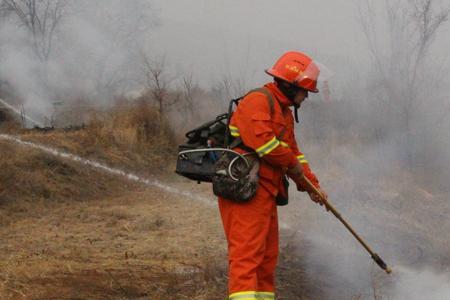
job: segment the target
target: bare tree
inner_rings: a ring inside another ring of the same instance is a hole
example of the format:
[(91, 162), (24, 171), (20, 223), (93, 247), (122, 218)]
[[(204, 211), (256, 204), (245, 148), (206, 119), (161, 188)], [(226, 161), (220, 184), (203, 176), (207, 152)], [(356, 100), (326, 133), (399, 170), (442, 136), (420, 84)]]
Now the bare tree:
[(227, 101), (228, 101), (233, 98), (236, 98), (245, 94), (248, 89), (248, 83), (247, 83), (245, 78), (244, 77), (232, 78), (232, 76), (224, 75), (218, 83), (217, 83), (215, 88), (221, 92)]
[(415, 54), (412, 65), (413, 69), (412, 75), (409, 81), (411, 85), (410, 88), (414, 87), (417, 82), (417, 74), (422, 65), (423, 62), (428, 53), (429, 48), (435, 39), (437, 34), (437, 30), (448, 20), (449, 12), (449, 8), (438, 10), (435, 9), (435, 5), (436, 1), (430, 0), (422, 0), (418, 1), (412, 1), (413, 7), (413, 13), (412, 17), (414, 21), (414, 26), (417, 33), (417, 39), (414, 46), (414, 50), (413, 54)]
[(180, 101), (180, 95), (175, 93), (170, 93), (170, 84), (176, 79), (168, 75), (165, 65), (165, 59), (164, 57), (155, 61), (149, 58), (147, 54), (141, 51), (142, 64), (141, 68), (145, 78), (146, 82), (146, 86), (151, 97), (151, 100), (156, 103), (160, 118), (160, 122), (165, 115), (166, 109), (176, 103)]
[(194, 106), (195, 95), (196, 91), (198, 88), (197, 84), (194, 82), (192, 73), (190, 73), (182, 77), (182, 91), (184, 106), (185, 110), (189, 112), (191, 118), (193, 118), (195, 113)]
[[(221, 100), (227, 106), (230, 100), (242, 96), (249, 91), (252, 87), (256, 72), (253, 68), (250, 67), (250, 62), (252, 54), (251, 44), (248, 43), (245, 50), (245, 54), (239, 56), (239, 61), (235, 57), (231, 58), (225, 53), (223, 59), (225, 63), (225, 68), (218, 79), (214, 84), (211, 91), (213, 95)], [(232, 68), (234, 64), (236, 68)]]
[(106, 6), (104, 1), (78, 0), (70, 2), (77, 4), (71, 6), (71, 15), (76, 18), (88, 18), (90, 25), (101, 32), (102, 36), (107, 37), (102, 43), (102, 47), (107, 48), (109, 51), (93, 52), (91, 60), (85, 71), (91, 71), (95, 82), (95, 88), (98, 94), (102, 95), (110, 95), (119, 93), (131, 87), (135, 88), (135, 83), (142, 75), (141, 68), (145, 69), (142, 63), (142, 45), (145, 44), (151, 29), (159, 24), (158, 14), (150, 1), (144, 0), (123, 1), (121, 0), (108, 0)]
[[(366, 0), (359, 6), (359, 20), (374, 62), (376, 76), (379, 82), (375, 84), (377, 95), (384, 108), (381, 113), (392, 114), (392, 118), (401, 129), (404, 135), (403, 149), (406, 154), (409, 168), (413, 163), (414, 129), (412, 125), (413, 118), (421, 112), (421, 106), (423, 102), (419, 100), (432, 92), (428, 87), (432, 69), (426, 64), (430, 48), (437, 36), (439, 28), (448, 20), (449, 8), (438, 7), (437, 0), (405, 0), (393, 1), (385, 0), (382, 4), (381, 15), (379, 9), (380, 1)], [(377, 16), (384, 16), (382, 22), (377, 21)]]
[(52, 50), (52, 46), (55, 36), (55, 32), (63, 17), (65, 12), (65, 7), (68, 0), (1, 0), (0, 5), (1, 10), (6, 14), (14, 15), (17, 18), (20, 25), (25, 27), (32, 37), (32, 47), (37, 57), (44, 62), (48, 60)]

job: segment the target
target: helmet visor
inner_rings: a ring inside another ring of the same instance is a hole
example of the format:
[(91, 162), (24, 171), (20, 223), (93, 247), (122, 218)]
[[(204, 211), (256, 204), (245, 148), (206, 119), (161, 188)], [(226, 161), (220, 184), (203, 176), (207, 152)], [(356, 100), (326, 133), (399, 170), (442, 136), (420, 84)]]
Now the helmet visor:
[(328, 81), (331, 76), (332, 76), (332, 72), (324, 65), (316, 61), (312, 61), (303, 71), (300, 71), (294, 80), (294, 84), (311, 92), (316, 93), (318, 92), (317, 85), (317, 81)]
[(298, 86), (311, 92), (316, 93), (318, 92), (317, 85), (317, 81), (320, 73), (320, 69), (319, 68), (315, 63), (313, 60), (304, 70), (298, 70), (297, 76), (294, 78), (293, 83), (294, 84)]

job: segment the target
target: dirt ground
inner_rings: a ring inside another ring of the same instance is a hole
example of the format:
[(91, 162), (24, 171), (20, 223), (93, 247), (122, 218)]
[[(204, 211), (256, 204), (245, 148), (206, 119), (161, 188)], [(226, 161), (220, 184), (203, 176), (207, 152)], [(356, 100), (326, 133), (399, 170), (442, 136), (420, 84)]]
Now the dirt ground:
[[(218, 218), (211, 217), (217, 214), (215, 209), (191, 199), (182, 199), (156, 188), (138, 188), (134, 191), (121, 193), (115, 197), (74, 202), (69, 201), (25, 203), (2, 206), (3, 214), (7, 215), (0, 229), (0, 299), (214, 299), (213, 295), (205, 294), (203, 290), (210, 282), (224, 282), (225, 247)], [(222, 289), (216, 292), (225, 295), (225, 285), (221, 284)], [(208, 293), (213, 292), (208, 286)]]

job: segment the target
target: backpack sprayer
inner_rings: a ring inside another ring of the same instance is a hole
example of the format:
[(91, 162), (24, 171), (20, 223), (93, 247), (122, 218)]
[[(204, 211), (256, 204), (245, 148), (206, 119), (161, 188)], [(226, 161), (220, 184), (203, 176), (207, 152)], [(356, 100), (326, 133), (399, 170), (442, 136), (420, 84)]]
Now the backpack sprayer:
[[(220, 114), (214, 120), (207, 122), (196, 128), (186, 133), (187, 143), (179, 146), (178, 151), (178, 157), (176, 169), (176, 173), (190, 179), (199, 182), (213, 182), (216, 175), (223, 175), (228, 176), (231, 180), (236, 182), (242, 177), (242, 173), (246, 173), (252, 168), (250, 156), (254, 154), (253, 150), (247, 148), (243, 145), (241, 140), (231, 137), (229, 129), (229, 124), (233, 111), (233, 106), (238, 105), (243, 96), (230, 101), (227, 113)], [(217, 169), (217, 163), (226, 152), (230, 157), (230, 161), (227, 161), (227, 168)], [(242, 148), (249, 151), (243, 154), (233, 150), (239, 144)], [(237, 169), (244, 171), (236, 173)]]

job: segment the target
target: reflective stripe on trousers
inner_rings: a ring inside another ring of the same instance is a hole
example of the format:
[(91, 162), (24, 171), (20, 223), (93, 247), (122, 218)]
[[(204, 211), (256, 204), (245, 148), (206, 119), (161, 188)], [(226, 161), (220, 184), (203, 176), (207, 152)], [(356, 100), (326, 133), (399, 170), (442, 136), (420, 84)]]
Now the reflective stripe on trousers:
[(228, 299), (231, 300), (274, 300), (275, 296), (273, 292), (263, 292), (249, 291), (246, 291), (242, 292), (237, 292), (230, 295)]

